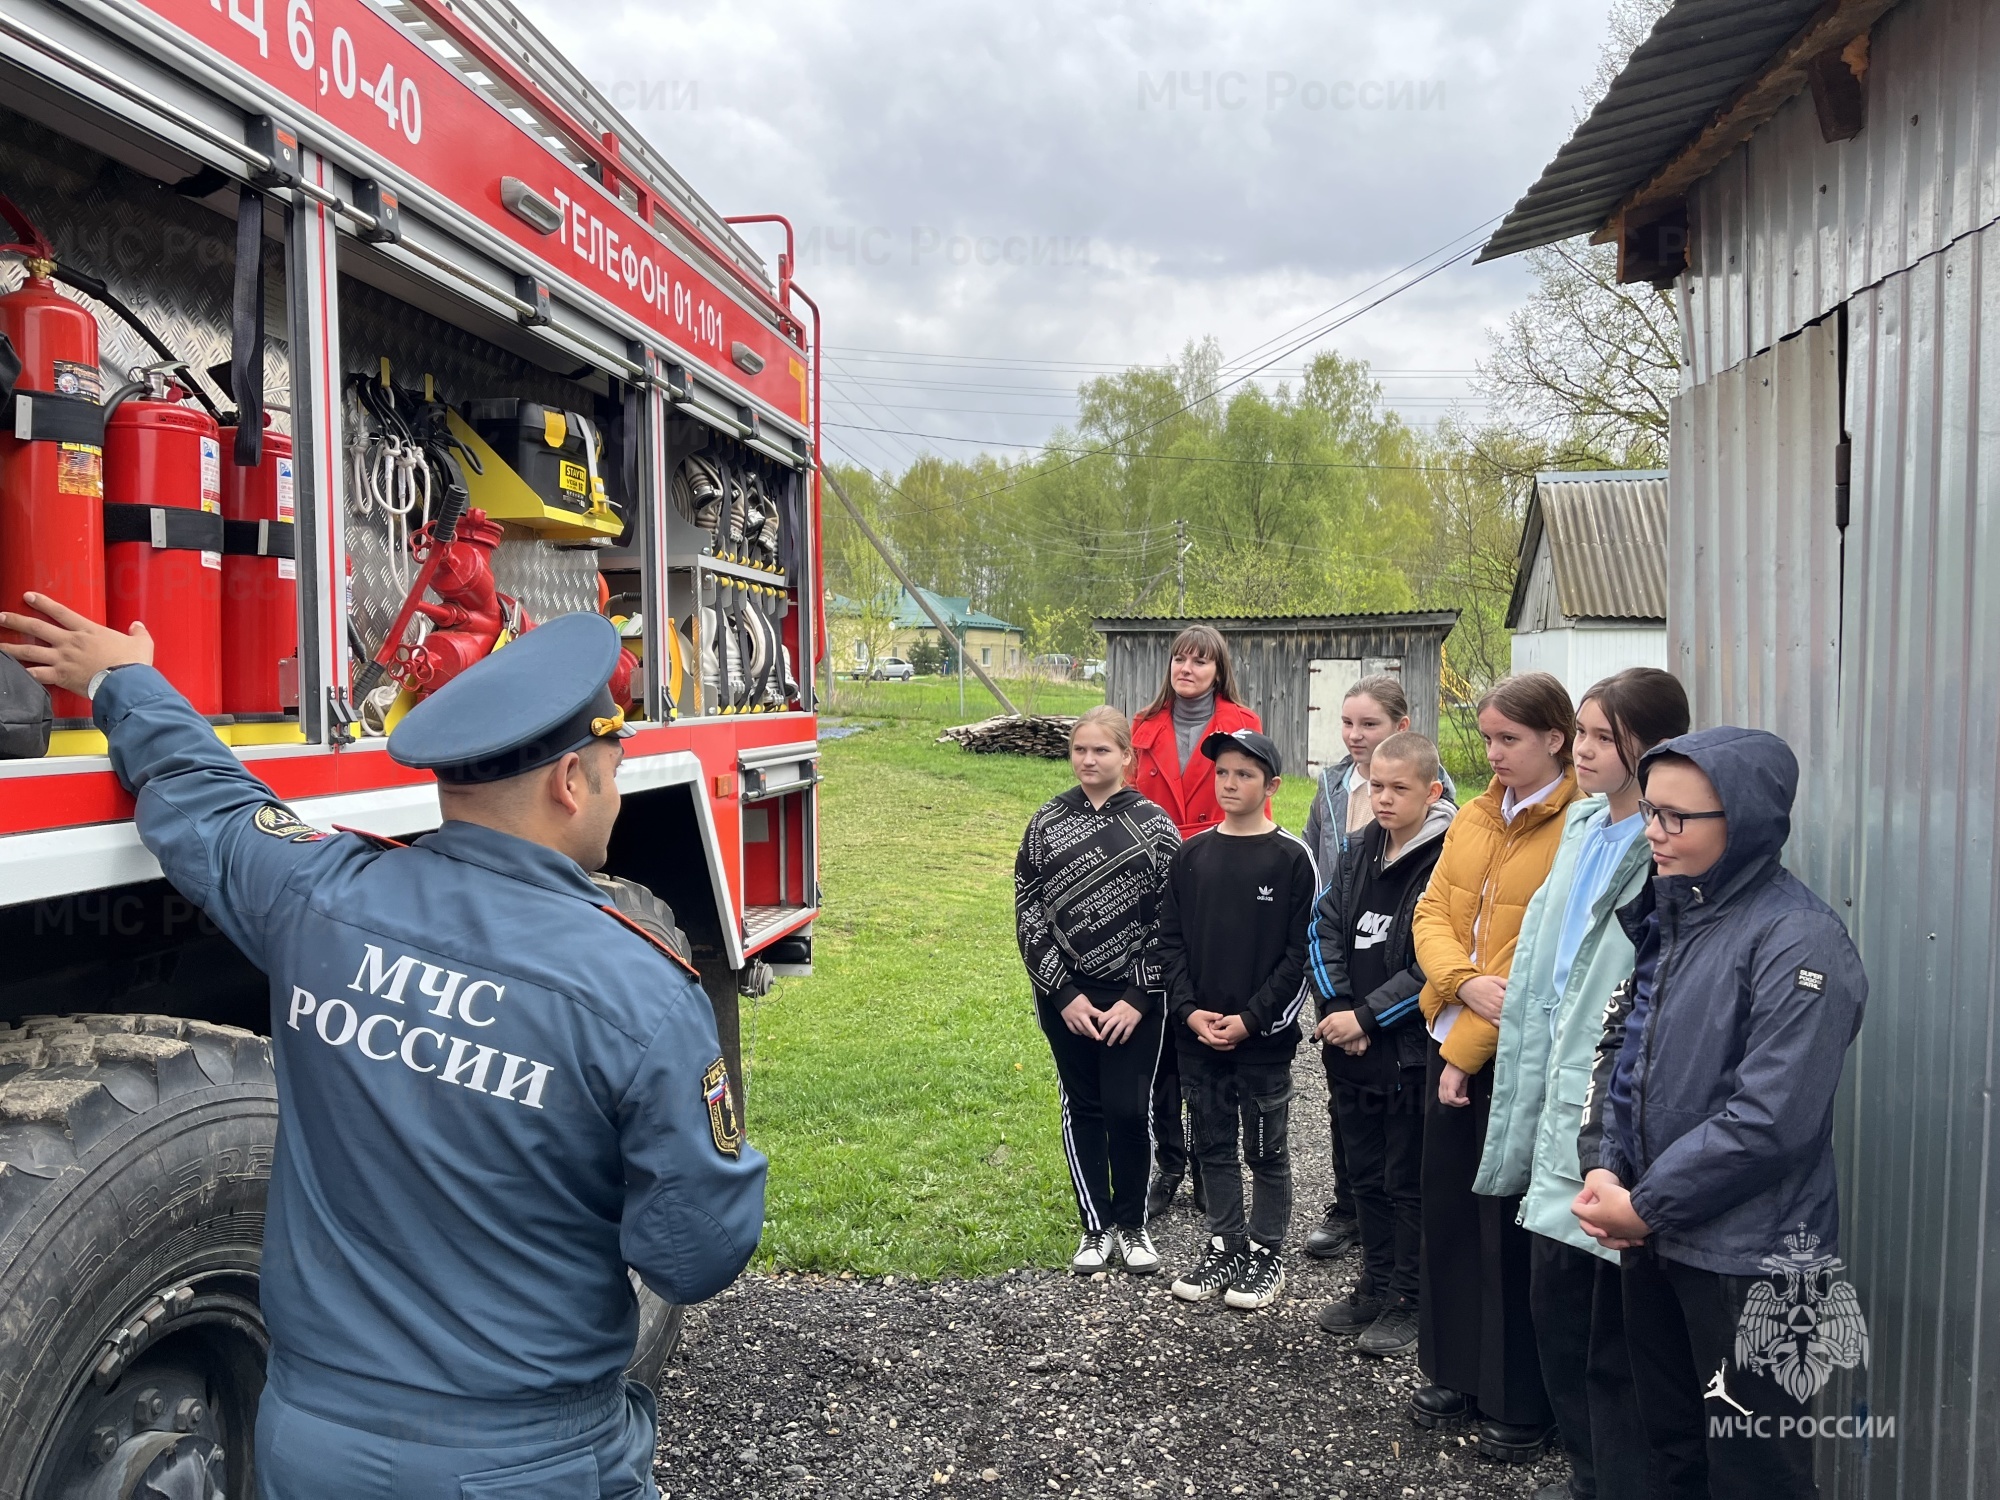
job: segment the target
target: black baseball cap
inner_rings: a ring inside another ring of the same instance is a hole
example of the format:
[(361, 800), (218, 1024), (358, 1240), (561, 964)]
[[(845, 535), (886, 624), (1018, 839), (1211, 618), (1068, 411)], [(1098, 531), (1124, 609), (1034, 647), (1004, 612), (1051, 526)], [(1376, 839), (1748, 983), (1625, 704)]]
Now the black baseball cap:
[(1249, 755), (1262, 763), (1273, 778), (1282, 777), (1281, 755), (1273, 741), (1261, 732), (1246, 728), (1231, 732), (1217, 731), (1207, 736), (1201, 744), (1202, 753), (1213, 762), (1223, 751), (1233, 749)]

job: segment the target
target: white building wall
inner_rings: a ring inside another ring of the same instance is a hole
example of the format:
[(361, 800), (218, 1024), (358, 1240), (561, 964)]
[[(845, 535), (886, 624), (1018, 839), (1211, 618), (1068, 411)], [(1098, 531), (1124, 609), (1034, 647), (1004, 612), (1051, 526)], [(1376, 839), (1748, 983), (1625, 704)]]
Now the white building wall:
[(1556, 629), (1517, 632), (1513, 635), (1511, 666), (1512, 672), (1545, 671), (1559, 678), (1575, 700), (1599, 680), (1630, 667), (1649, 666), (1664, 669), (1667, 665), (1667, 635), (1665, 626), (1597, 625), (1574, 623)]

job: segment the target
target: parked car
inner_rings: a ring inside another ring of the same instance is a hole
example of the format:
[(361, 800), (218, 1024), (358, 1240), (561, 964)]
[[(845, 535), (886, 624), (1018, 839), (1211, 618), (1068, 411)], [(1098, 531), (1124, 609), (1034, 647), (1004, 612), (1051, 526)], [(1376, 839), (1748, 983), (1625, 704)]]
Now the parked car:
[(915, 668), (909, 661), (895, 657), (885, 657), (876, 660), (869, 669), (868, 680), (885, 681), (911, 681), (915, 674)]
[(1105, 662), (1099, 659), (1086, 659), (1082, 665), (1081, 679), (1085, 682), (1100, 682), (1104, 680), (1105, 674)]

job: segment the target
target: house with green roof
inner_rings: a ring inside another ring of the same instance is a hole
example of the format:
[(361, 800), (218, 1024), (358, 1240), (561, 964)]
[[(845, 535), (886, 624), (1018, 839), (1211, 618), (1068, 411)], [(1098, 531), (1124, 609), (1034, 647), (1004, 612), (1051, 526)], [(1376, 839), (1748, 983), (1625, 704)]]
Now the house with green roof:
[[(858, 601), (832, 593), (828, 599), (828, 622), (837, 661), (843, 669), (864, 670), (874, 658), (893, 655), (909, 660), (920, 642), (932, 643), (949, 657), (950, 648), (909, 590), (898, 590), (875, 601)], [(992, 673), (1011, 674), (1022, 672), (1026, 663), (1023, 628), (972, 607), (969, 598), (948, 596), (925, 590), (924, 597), (964, 643), (970, 659)]]

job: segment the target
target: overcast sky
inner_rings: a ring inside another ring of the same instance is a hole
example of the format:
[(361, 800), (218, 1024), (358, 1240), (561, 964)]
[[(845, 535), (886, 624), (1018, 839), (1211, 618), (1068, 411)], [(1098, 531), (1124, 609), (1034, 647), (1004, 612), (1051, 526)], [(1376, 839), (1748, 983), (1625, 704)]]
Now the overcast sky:
[[(768, 0), (754, 7), (714, 0), (522, 0), (526, 10), (721, 212), (783, 212), (800, 232), (799, 278), (828, 314), (828, 438), (858, 460), (902, 468), (916, 453), (1020, 452), (1072, 415), (1076, 380), (1091, 371), (1173, 359), (1188, 339), (1214, 334), (1231, 361), (1510, 208), (1571, 130), (1605, 30), (1605, 0), (1259, 0), (1217, 4), (1026, 0), (915, 5), (852, 0)], [(1431, 421), (1465, 386), (1486, 336), (1527, 290), (1517, 262), (1451, 268), (1328, 337), (1331, 347), (1372, 362), (1392, 403), (1414, 420)], [(777, 232), (748, 231), (774, 255)]]

